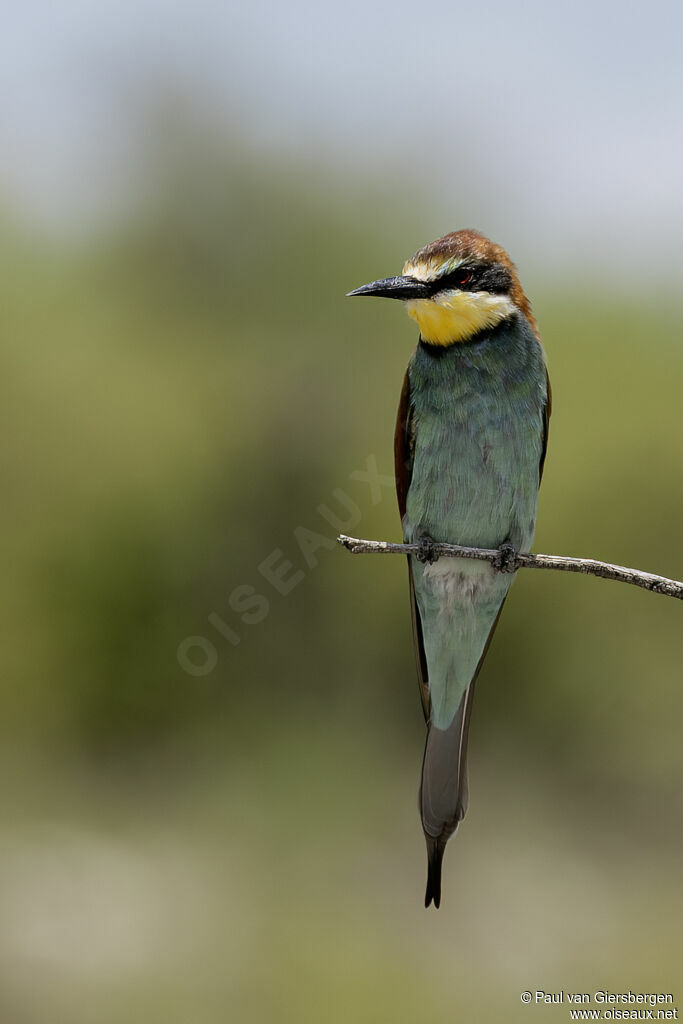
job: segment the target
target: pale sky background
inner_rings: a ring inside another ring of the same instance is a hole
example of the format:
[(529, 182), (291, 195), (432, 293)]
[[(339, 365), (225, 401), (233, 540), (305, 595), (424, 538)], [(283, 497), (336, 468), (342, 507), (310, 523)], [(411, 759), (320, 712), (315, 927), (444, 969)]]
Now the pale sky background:
[(62, 0), (58, 4), (32, 1), (5, 7), (0, 45), (0, 203), (50, 229), (96, 224), (102, 212), (135, 199), (140, 172), (141, 110), (160, 88), (174, 88), (229, 138), (236, 133), (263, 154), (336, 170), (341, 176), (397, 183), (418, 202), (432, 201), (445, 231), (465, 224), (483, 228), (507, 244), (515, 239), (515, 254), (557, 269), (577, 260), (609, 264), (647, 279), (662, 274), (682, 279), (677, 261), (683, 234), (683, 4), (576, 1), (563, 6), (546, 0), (472, 3), (347, 0), (332, 4), (299, 0), (227, 3), (146, 0)]

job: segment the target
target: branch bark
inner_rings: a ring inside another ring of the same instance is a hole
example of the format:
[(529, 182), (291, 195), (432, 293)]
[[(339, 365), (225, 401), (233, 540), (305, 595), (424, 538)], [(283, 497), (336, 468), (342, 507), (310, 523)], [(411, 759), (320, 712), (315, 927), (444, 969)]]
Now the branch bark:
[[(542, 554), (518, 553), (515, 560), (515, 568), (549, 569), (591, 575), (601, 578), (626, 583), (657, 593), (683, 600), (683, 582), (638, 570), (591, 559)], [(395, 543), (354, 538), (341, 534), (336, 540), (353, 554), (416, 554), (421, 550), (419, 544)], [(498, 549), (487, 549), (434, 542), (434, 553), (441, 557), (458, 557), (482, 560), (493, 563), (500, 557)]]

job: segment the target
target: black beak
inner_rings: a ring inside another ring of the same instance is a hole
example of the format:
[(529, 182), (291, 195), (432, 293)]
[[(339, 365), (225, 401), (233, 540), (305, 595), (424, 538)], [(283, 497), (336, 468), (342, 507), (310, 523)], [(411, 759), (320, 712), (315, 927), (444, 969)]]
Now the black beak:
[(424, 298), (430, 298), (431, 292), (428, 285), (409, 276), (399, 276), (370, 282), (346, 294), (349, 296), (374, 296), (405, 300)]

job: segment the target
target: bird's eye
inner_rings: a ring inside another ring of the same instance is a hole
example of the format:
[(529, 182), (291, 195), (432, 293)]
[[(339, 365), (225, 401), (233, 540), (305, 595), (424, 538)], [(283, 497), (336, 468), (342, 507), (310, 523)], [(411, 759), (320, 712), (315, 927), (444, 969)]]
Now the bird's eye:
[(464, 288), (469, 284), (473, 277), (473, 271), (465, 268), (461, 268), (444, 275), (436, 280), (433, 285), (434, 292)]

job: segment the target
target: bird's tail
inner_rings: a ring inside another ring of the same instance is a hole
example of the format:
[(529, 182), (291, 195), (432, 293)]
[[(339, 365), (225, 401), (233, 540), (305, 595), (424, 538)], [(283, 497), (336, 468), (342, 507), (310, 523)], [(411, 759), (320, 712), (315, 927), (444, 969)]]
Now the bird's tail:
[(428, 875), (425, 899), (425, 908), (433, 901), (436, 908), (440, 906), (441, 884), (441, 866), (446, 843), (466, 813), (468, 801), (468, 787), (466, 761), (468, 733), (474, 687), (474, 679), (464, 694), (453, 720), (446, 730), (442, 730), (429, 724), (423, 762), (420, 796), (420, 808), (428, 855)]
[(436, 909), (440, 907), (441, 891), (442, 862), (446, 844), (446, 840), (435, 839), (425, 834), (428, 859), (428, 874), (425, 898), (425, 908), (429, 906), (433, 900)]

